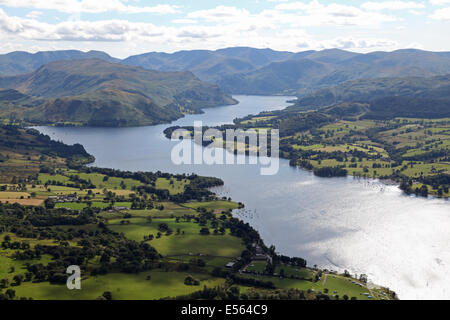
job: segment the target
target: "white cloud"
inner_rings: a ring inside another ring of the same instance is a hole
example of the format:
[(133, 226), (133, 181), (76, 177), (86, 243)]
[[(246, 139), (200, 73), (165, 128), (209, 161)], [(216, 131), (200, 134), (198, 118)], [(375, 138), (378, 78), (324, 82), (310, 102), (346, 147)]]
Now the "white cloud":
[(196, 24), (197, 22), (196, 20), (192, 19), (175, 19), (171, 21), (172, 23), (179, 24)]
[(390, 49), (398, 47), (400, 45), (395, 41), (384, 39), (376, 39), (372, 38), (364, 39), (357, 39), (352, 37), (344, 38), (339, 38), (333, 39), (331, 40), (323, 41), (319, 43), (320, 48), (326, 49), (329, 48), (336, 48), (348, 50), (357, 49), (368, 49), (372, 50), (373, 49), (388, 48)]
[(435, 10), (433, 14), (430, 17), (433, 19), (443, 21), (450, 21), (450, 7), (446, 8), (444, 8)]
[[(382, 24), (401, 20), (395, 16), (381, 11), (380, 7), (369, 9), (361, 7), (314, 0), (291, 2), (277, 1), (273, 8), (260, 11), (252, 11), (236, 6), (219, 6), (211, 9), (194, 11), (171, 20), (168, 16), (163, 24), (130, 21), (125, 18), (88, 21), (81, 19), (81, 15), (71, 15), (71, 21), (53, 20), (58, 22), (52, 23), (44, 22), (45, 15), (39, 17), (39, 11), (30, 11), (25, 17), (9, 16), (0, 7), (0, 43), (22, 44), (25, 49), (55, 47), (62, 49), (73, 46), (77, 48), (105, 50), (118, 56), (122, 56), (156, 50), (167, 51), (198, 49), (215, 49), (232, 46), (246, 46), (295, 51), (311, 49), (340, 48), (363, 52), (378, 50), (393, 50), (401, 47), (400, 42), (404, 44), (425, 39), (409, 35), (406, 31), (399, 29), (399, 24), (390, 24), (388, 40), (379, 34), (386, 34)], [(119, 3), (126, 5), (128, 12), (138, 2), (129, 0), (102, 2), (99, 4), (92, 1), (90, 5), (83, 8), (84, 12), (123, 10), (113, 5)], [(87, 1), (65, 0), (50, 0), (46, 6), (55, 8), (56, 4), (84, 3)], [(445, 20), (449, 15), (445, 8), (436, 8), (433, 19)], [(36, 7), (44, 1), (37, 0), (21, 0), (18, 4), (33, 3)], [(55, 19), (62, 18), (68, 16), (55, 14)], [(11, 2), (13, 0), (0, 0), (0, 3)], [(69, 10), (58, 7), (60, 11)], [(446, 30), (439, 30), (444, 35)], [(382, 2), (385, 8), (387, 2)], [(409, 11), (419, 9), (405, 9)], [(99, 9), (103, 2), (104, 7)], [(390, 1), (397, 3), (402, 1)]]
[(384, 22), (397, 21), (396, 17), (379, 13), (380, 12), (368, 12), (359, 8), (354, 6), (344, 5), (334, 3), (327, 5), (322, 5), (319, 1), (315, 0), (308, 3), (302, 2), (293, 2), (280, 4), (274, 7), (283, 14), (282, 20), (287, 20), (298, 26), (346, 26), (361, 26), (378, 25)]
[(214, 32), (214, 30), (201, 27), (187, 27), (182, 29), (177, 33), (177, 37), (182, 38), (206, 39), (212, 38), (216, 38), (221, 36), (221, 33), (217, 32)]
[(41, 22), (31, 19), (25, 19), (18, 17), (10, 17), (0, 8), (0, 30), (7, 35), (20, 38), (34, 40), (50, 40), (59, 41), (63, 40), (78, 41), (125, 41), (137, 37), (150, 38), (163, 35), (166, 31), (166, 27), (158, 27), (149, 23), (132, 23), (125, 20), (112, 20), (89, 22), (91, 21), (67, 21), (56, 24), (52, 24)]
[[(122, 57), (132, 54), (163, 48), (167, 51), (199, 49), (215, 49), (233, 46), (248, 46), (260, 48), (272, 48), (276, 50), (287, 50), (296, 51), (310, 49), (319, 49), (336, 47), (363, 51), (367, 49), (391, 49), (396, 47), (396, 43), (390, 40), (363, 38), (349, 38), (343, 37), (326, 40), (317, 40), (300, 27), (271, 28), (271, 24), (279, 18), (275, 12), (269, 11), (257, 17), (250, 17), (250, 21), (245, 21), (223, 25), (184, 25), (168, 27), (159, 26), (149, 23), (141, 23), (122, 20), (90, 21), (69, 21), (52, 24), (41, 22), (31, 19), (9, 16), (0, 8), (0, 41), (11, 44), (11, 40), (17, 43), (28, 43), (25, 47), (29, 50), (34, 47), (45, 48), (67, 48), (73, 45), (78, 48), (100, 49), (113, 48), (108, 51)], [(258, 19), (267, 19), (266, 23), (262, 26), (257, 23)], [(119, 46), (114, 47), (114, 42), (122, 42)], [(264, 18), (273, 15), (270, 19)], [(12, 49), (12, 44), (7, 47)]]
[(278, 28), (283, 25), (295, 27), (332, 26), (363, 26), (378, 25), (384, 22), (397, 21), (396, 17), (383, 14), (376, 12), (367, 12), (357, 7), (337, 4), (323, 5), (317, 1), (313, 1), (309, 3), (297, 2), (277, 4), (274, 10), (266, 10), (253, 14), (246, 10), (234, 7), (223, 6), (219, 6), (213, 9), (195, 11), (188, 14), (188, 18), (201, 19), (207, 22), (224, 23), (235, 23), (244, 26), (253, 26), (256, 28)]
[(309, 3), (301, 2), (293, 2), (280, 4), (275, 7), (275, 9), (280, 10), (309, 10), (322, 9), (324, 6), (319, 3), (319, 1), (315, 0)]
[(440, 6), (448, 4), (450, 4), (450, 0), (431, 0), (429, 1), (432, 5), (436, 5)]
[(361, 8), (368, 10), (376, 11), (387, 10), (394, 10), (417, 9), (421, 9), (426, 7), (424, 3), (420, 3), (412, 1), (381, 1), (377, 2), (368, 2), (361, 4)]
[(0, 5), (16, 8), (33, 8), (41, 10), (55, 10), (59, 12), (70, 13), (101, 13), (115, 11), (113, 12), (127, 13), (131, 14), (136, 13), (172, 14), (177, 12), (177, 6), (164, 4), (160, 4), (153, 6), (138, 7), (124, 4), (122, 0), (0, 0)]
[(250, 13), (245, 9), (240, 9), (235, 7), (225, 6), (219, 6), (213, 9), (201, 10), (192, 12), (187, 15), (188, 18), (199, 18), (208, 21), (217, 21), (236, 20), (250, 17)]

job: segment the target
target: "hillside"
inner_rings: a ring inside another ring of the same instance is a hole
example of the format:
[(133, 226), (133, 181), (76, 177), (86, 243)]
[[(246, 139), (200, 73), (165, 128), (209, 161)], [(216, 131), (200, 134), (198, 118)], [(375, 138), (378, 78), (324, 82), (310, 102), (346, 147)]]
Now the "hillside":
[(84, 52), (76, 50), (63, 50), (59, 51), (46, 51), (34, 53), (34, 54), (26, 52), (17, 51), (6, 54), (0, 55), (0, 76), (8, 76), (32, 72), (44, 65), (54, 61), (65, 60), (70, 60), (91, 59), (96, 58), (111, 62), (118, 62), (120, 59), (113, 58), (104, 52), (98, 51), (94, 51)]
[[(397, 103), (406, 102), (406, 98), (423, 102), (428, 99), (437, 100), (450, 100), (450, 75), (445, 75), (430, 78), (416, 77), (390, 78), (385, 78), (369, 79), (345, 82), (336, 86), (320, 89), (299, 99), (292, 108), (298, 110), (306, 110), (329, 106), (342, 103), (355, 102), (372, 102), (381, 99), (392, 101), (395, 96)], [(424, 111), (428, 108), (422, 108)], [(395, 110), (395, 108), (390, 109)]]
[[(313, 172), (319, 177), (330, 177), (352, 175), (358, 177), (387, 179), (397, 181), (406, 193), (427, 196), (449, 197), (450, 173), (449, 151), (450, 141), (450, 75), (431, 78), (388, 78), (347, 82), (339, 86), (321, 90), (305, 99), (303, 106), (295, 105), (282, 110), (261, 113), (234, 120), (234, 125), (225, 125), (218, 128), (223, 131), (230, 128), (247, 130), (278, 129), (280, 137), (280, 157), (289, 159), (292, 166), (300, 166)], [(173, 127), (166, 129), (165, 134), (177, 128)]]
[(312, 84), (333, 71), (333, 66), (328, 64), (307, 59), (302, 59), (298, 60), (290, 60), (282, 62), (276, 62), (251, 72), (244, 74), (238, 74), (226, 77), (218, 81), (218, 85), (227, 92), (232, 92), (238, 94), (253, 94), (260, 95), (283, 94), (295, 94), (299, 88), (308, 87)]
[(258, 49), (243, 47), (234, 47), (212, 51), (204, 50), (182, 51), (176, 52), (172, 54), (153, 52), (143, 54), (129, 57), (122, 61), (124, 64), (143, 67), (143, 68), (162, 71), (184, 71), (188, 70), (192, 72), (202, 80), (216, 83), (225, 76), (245, 72), (249, 72), (275, 61), (280, 61), (285, 59), (293, 54), (289, 52), (280, 52), (269, 49)]
[(68, 166), (76, 166), (94, 161), (94, 157), (87, 153), (83, 146), (76, 144), (71, 146), (55, 141), (33, 129), (23, 129), (16, 126), (8, 126), (0, 125), (0, 180), (2, 183), (9, 182), (16, 177), (20, 177), (24, 179), (29, 177), (47, 169), (44, 168), (64, 168)]
[(50, 63), (29, 74), (0, 78), (0, 88), (14, 89), (24, 95), (28, 95), (27, 101), (33, 100), (32, 107), (24, 109), (24, 104), (14, 102), (14, 108), (4, 107), (7, 102), (12, 106), (13, 101), (4, 101), (0, 104), (3, 117), (8, 117), (7, 111), (16, 113), (17, 118), (34, 123), (47, 123), (64, 122), (72, 124), (110, 126), (150, 125), (158, 123), (171, 121), (180, 117), (185, 113), (201, 112), (201, 109), (221, 105), (232, 104), (236, 101), (221, 92), (218, 87), (201, 81), (189, 72), (174, 72), (170, 73), (146, 70), (142, 68), (107, 62), (97, 59), (60, 61)]
[(44, 65), (59, 60), (72, 60), (96, 58), (109, 62), (120, 62), (126, 65), (164, 72), (176, 72), (189, 71), (202, 80), (219, 85), (226, 92), (236, 94), (296, 94), (301, 96), (317, 89), (336, 85), (347, 81), (393, 77), (431, 77), (450, 73), (450, 54), (446, 52), (432, 52), (413, 49), (407, 49), (390, 52), (375, 52), (364, 54), (337, 49), (328, 49), (319, 51), (311, 50), (297, 53), (245, 47), (232, 47), (214, 51), (206, 50), (186, 50), (173, 53), (152, 52), (131, 56), (122, 60), (116, 59), (103, 52), (95, 51), (85, 52), (70, 50), (66, 51), (40, 52), (33, 54), (22, 52), (15, 52), (0, 56), (0, 76), (16, 75), (34, 71)]
[(318, 88), (330, 86), (353, 80), (389, 77), (430, 77), (450, 73), (450, 55), (445, 52), (431, 52), (412, 49), (389, 52), (376, 52), (365, 54), (356, 53), (337, 49), (330, 49), (319, 51), (311, 50), (297, 53), (276, 51), (268, 49), (259, 49), (240, 47), (211, 51), (201, 50), (176, 52), (172, 54), (160, 53), (148, 53), (127, 58), (122, 63), (164, 71), (178, 71), (189, 70), (203, 80), (218, 84), (224, 91), (235, 94), (295, 94), (302, 95)]
[(265, 66), (252, 71), (223, 77), (218, 83), (225, 91), (234, 93), (261, 94), (291, 94), (296, 93), (301, 96), (321, 87), (327, 87), (353, 80), (395, 77), (430, 77), (450, 73), (450, 56), (444, 53), (439, 53), (416, 50), (402, 50), (391, 52), (378, 52), (366, 54), (359, 54), (333, 49), (334, 50), (313, 51), (301, 52), (291, 56), (287, 60), (280, 62), (273, 62)]

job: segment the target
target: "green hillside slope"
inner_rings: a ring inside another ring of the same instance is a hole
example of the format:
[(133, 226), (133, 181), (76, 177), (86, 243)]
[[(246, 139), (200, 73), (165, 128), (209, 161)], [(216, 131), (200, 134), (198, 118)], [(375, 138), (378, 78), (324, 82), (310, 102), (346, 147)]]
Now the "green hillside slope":
[(4, 99), (0, 103), (0, 116), (7, 117), (14, 113), (16, 118), (34, 123), (43, 123), (66, 122), (87, 125), (118, 126), (145, 125), (167, 122), (179, 118), (185, 113), (198, 113), (204, 108), (237, 103), (234, 99), (226, 95), (216, 86), (201, 81), (189, 72), (158, 72), (95, 59), (86, 60), (59, 61), (48, 64), (29, 74), (0, 78), (0, 88), (15, 89), (28, 103), (28, 109), (10, 93), (10, 99), (4, 89)]

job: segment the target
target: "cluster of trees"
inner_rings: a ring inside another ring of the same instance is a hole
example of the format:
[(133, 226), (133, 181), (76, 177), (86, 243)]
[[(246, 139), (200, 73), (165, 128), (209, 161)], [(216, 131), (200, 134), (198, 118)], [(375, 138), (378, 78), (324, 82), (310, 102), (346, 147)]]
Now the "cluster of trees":
[(341, 167), (324, 167), (320, 168), (313, 169), (314, 175), (321, 177), (343, 177), (347, 176), (347, 170)]
[(196, 286), (200, 285), (200, 281), (196, 279), (195, 279), (191, 276), (187, 276), (184, 281), (184, 284), (190, 286)]
[(428, 189), (427, 185), (430, 185), (433, 190), (436, 190), (436, 192), (439, 197), (443, 196), (444, 193), (448, 193), (449, 189), (450, 181), (450, 176), (447, 174), (437, 174), (439, 175), (418, 178), (417, 181), (423, 184), (419, 187), (414, 187), (414, 180), (404, 177), (400, 185), (400, 189), (404, 191), (407, 194), (413, 194), (424, 197), (428, 197), (429, 193), (429, 189)]
[(276, 255), (276, 260), (282, 263), (287, 264), (298, 267), (302, 268), (306, 267), (307, 263), (307, 262), (305, 259), (297, 257), (290, 257), (282, 255), (278, 255), (277, 257)]
[(251, 291), (244, 293), (240, 292), (239, 286), (233, 285), (229, 286), (221, 286), (213, 288), (209, 288), (205, 286), (202, 290), (197, 291), (187, 295), (179, 296), (172, 299), (177, 300), (326, 300), (330, 299), (328, 295), (315, 293), (311, 291), (306, 292), (298, 289), (284, 289), (270, 290), (272, 289), (265, 290)]

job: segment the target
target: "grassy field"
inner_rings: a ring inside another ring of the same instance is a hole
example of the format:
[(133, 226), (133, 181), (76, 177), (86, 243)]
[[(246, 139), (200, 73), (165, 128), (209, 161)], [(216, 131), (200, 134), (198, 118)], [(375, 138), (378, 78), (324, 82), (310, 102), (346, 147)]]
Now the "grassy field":
[(346, 121), (341, 120), (308, 130), (301, 126), (298, 128), (298, 132), (289, 131), (289, 135), (283, 136), (280, 143), (281, 156), (293, 160), (297, 160), (297, 164), (311, 170), (326, 167), (341, 167), (346, 169), (348, 175), (360, 176), (370, 178), (389, 178), (400, 183), (402, 179), (418, 180), (424, 182), (427, 177), (433, 178), (440, 173), (450, 174), (450, 164), (447, 160), (450, 148), (450, 132), (448, 119), (415, 119), (397, 118), (389, 121), (363, 120)]
[(51, 182), (56, 181), (54, 182), (66, 183), (70, 181), (69, 177), (59, 174), (52, 175), (50, 174), (40, 173), (38, 179), (41, 183), (42, 184), (48, 184)]
[[(57, 208), (64, 208), (76, 210), (81, 210), (89, 206), (88, 205), (87, 203), (83, 203), (73, 202), (71, 203), (56, 203), (55, 206)], [(110, 206), (111, 205), (110, 203), (102, 202), (92, 202), (92, 208), (99, 208), (104, 209)], [(126, 207), (130, 208), (131, 206), (131, 202), (118, 202), (114, 203), (114, 206), (121, 207)]]
[(43, 204), (44, 200), (40, 199), (0, 199), (0, 202), (3, 203), (8, 203), (12, 204), (17, 203), (21, 205), (28, 206), (40, 206)]
[(19, 261), (11, 258), (12, 251), (8, 251), (0, 250), (0, 279), (8, 279), (10, 283), (13, 283), (13, 279), (15, 275), (22, 274), (26, 273), (26, 268), (25, 264), (28, 263), (32, 264), (36, 263), (40, 263), (45, 266), (51, 261), (51, 257), (48, 255), (42, 255), (41, 260), (23, 260)]
[(211, 201), (209, 202), (192, 202), (183, 204), (183, 206), (196, 209), (201, 208), (209, 209), (214, 210), (222, 209), (223, 210), (232, 209), (236, 209), (240, 206), (236, 203), (231, 201)]
[(267, 265), (267, 262), (265, 261), (252, 261), (249, 266), (248, 266), (246, 270), (250, 272), (261, 273), (263, 273)]
[[(219, 257), (203, 256), (199, 258), (204, 261), (206, 264), (206, 269), (210, 271), (215, 268), (217, 267), (222, 268), (229, 262), (230, 262), (230, 258), (226, 257)], [(199, 257), (194, 257), (190, 255), (181, 255), (177, 256), (170, 256), (167, 261), (175, 261), (188, 263), (191, 259), (195, 259)]]
[[(123, 225), (119, 222), (123, 219), (114, 219), (109, 221), (108, 227), (112, 230), (118, 232), (123, 232), (127, 238), (137, 241), (143, 241), (145, 236), (152, 234), (156, 238), (149, 242), (157, 251), (166, 256), (179, 255), (199, 254), (223, 257), (236, 257), (240, 255), (244, 248), (240, 239), (227, 234), (223, 235), (200, 235), (201, 226), (192, 222), (175, 222), (175, 219), (155, 219), (150, 223), (144, 218), (133, 218), (128, 220), (130, 224)], [(157, 240), (158, 227), (159, 223), (166, 223), (173, 232), (170, 236), (163, 235)], [(180, 229), (185, 234), (176, 235), (177, 229)]]
[(306, 279), (310, 279), (314, 278), (314, 271), (310, 269), (304, 268), (299, 268), (291, 266), (290, 265), (280, 264), (281, 265), (277, 265), (275, 269), (275, 273), (279, 275), (281, 274), (281, 270), (283, 270), (286, 277), (294, 276)]
[[(372, 295), (375, 300), (379, 297), (365, 286), (359, 286), (357, 281), (341, 276), (328, 274), (324, 276), (316, 282), (286, 278), (263, 276), (245, 275), (245, 277), (250, 277), (265, 281), (270, 281), (278, 288), (288, 289), (292, 288), (305, 291), (310, 290), (317, 292), (327, 293), (332, 298), (337, 294), (341, 300), (344, 295), (346, 295), (350, 298), (354, 297), (360, 300), (369, 300), (368, 295)], [(351, 282), (353, 281), (357, 284)]]
[[(41, 245), (54, 246), (59, 244), (59, 241), (58, 241), (54, 239), (45, 239), (25, 238), (19, 237), (12, 233), (7, 232), (9, 233), (0, 234), (0, 242), (2, 242), (5, 236), (8, 235), (10, 236), (12, 242), (18, 241), (19, 242), (25, 242), (29, 244), (32, 248), (36, 245)], [(76, 241), (68, 241), (69, 245), (73, 245), (74, 246), (76, 245)], [(62, 226), (60, 227), (69, 228), (73, 228), (76, 226)], [(8, 255), (11, 253), (9, 251)]]
[[(207, 275), (199, 274), (193, 274), (178, 272), (165, 272), (152, 270), (148, 272), (144, 272), (137, 274), (129, 274), (115, 273), (99, 276), (89, 277), (82, 279), (81, 290), (68, 290), (66, 286), (62, 285), (54, 285), (47, 283), (25, 283), (15, 288), (17, 296), (26, 297), (32, 297), (36, 300), (93, 300), (100, 296), (107, 291), (111, 292), (114, 300), (149, 300), (188, 294), (195, 291), (201, 290), (203, 286), (214, 287), (223, 284), (225, 280), (211, 277)], [(184, 284), (184, 279), (189, 275), (200, 281), (200, 286), (188, 286)], [(151, 280), (146, 280), (149, 275)]]
[(170, 194), (178, 194), (184, 192), (185, 188), (190, 182), (190, 181), (186, 179), (179, 181), (176, 179), (172, 179), (158, 178), (156, 181), (156, 185), (155, 185), (157, 189), (165, 189), (169, 190)]
[[(136, 210), (128, 211), (135, 217), (146, 217), (150, 216), (156, 218), (166, 218), (181, 217), (185, 215), (196, 215), (197, 211), (191, 208), (186, 207), (173, 203), (165, 202), (158, 203), (163, 206), (163, 210), (155, 209)], [(105, 217), (109, 217), (106, 214)]]
[(26, 199), (30, 197), (31, 197), (29, 193), (25, 192), (0, 192), (0, 199), (22, 199), (20, 198)]
[(70, 182), (70, 176), (77, 176), (82, 179), (87, 181), (91, 181), (98, 189), (103, 189), (103, 188), (115, 190), (122, 189), (121, 184), (124, 183), (126, 187), (125, 189), (130, 189), (135, 186), (140, 186), (144, 184), (136, 180), (132, 179), (126, 179), (114, 177), (110, 177), (105, 180), (105, 175), (96, 173), (81, 173), (71, 170), (67, 170), (64, 175), (58, 174), (53, 175), (47, 174), (39, 174), (39, 181), (43, 184), (53, 181), (66, 184), (66, 183)]

